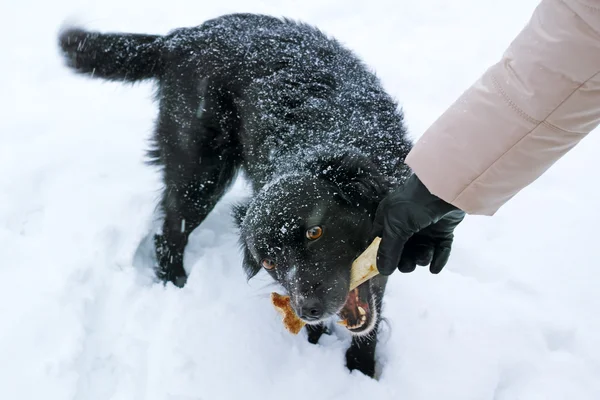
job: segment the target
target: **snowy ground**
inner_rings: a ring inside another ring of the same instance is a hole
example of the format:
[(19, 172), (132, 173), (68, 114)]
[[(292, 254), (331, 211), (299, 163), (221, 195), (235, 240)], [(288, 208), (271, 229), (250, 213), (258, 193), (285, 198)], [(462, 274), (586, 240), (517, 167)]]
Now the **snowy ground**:
[(15, 0), (3, 3), (0, 15), (0, 234), (0, 384), (0, 399), (95, 400), (103, 399), (152, 400), (289, 399), (542, 400), (600, 399), (600, 262), (597, 257), (600, 193), (597, 188), (599, 135), (596, 131), (545, 175), (492, 218), (469, 218), (459, 229), (451, 263), (440, 276), (432, 276), (424, 269), (409, 275), (393, 275), (383, 310), (389, 321), (379, 344), (380, 378), (376, 381), (346, 370), (343, 361), (348, 338), (342, 331), (323, 338), (317, 347), (285, 332), (267, 297), (273, 287), (264, 274), (246, 284), (225, 204), (245, 193), (240, 181), (206, 223), (195, 232), (186, 259), (191, 276), (184, 290), (150, 284), (133, 265), (133, 255), (150, 222), (159, 187), (157, 172), (143, 165), (143, 154), (156, 110), (150, 84), (131, 87), (79, 79), (62, 67), (54, 45), (57, 29), (66, 18), (76, 19), (90, 28), (164, 33), (175, 27), (193, 25), (223, 13), (247, 11), (284, 15), (314, 23), (358, 52), (372, 66), (405, 109), (412, 135), (417, 138), (454, 98), (496, 58), (529, 17), (538, 0), (385, 1), (329, 0), (279, 1), (89, 0)]

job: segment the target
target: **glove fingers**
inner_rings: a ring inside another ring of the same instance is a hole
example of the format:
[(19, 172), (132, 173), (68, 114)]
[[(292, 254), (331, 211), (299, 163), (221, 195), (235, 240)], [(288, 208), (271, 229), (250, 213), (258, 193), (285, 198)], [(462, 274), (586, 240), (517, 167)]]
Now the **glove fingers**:
[(370, 233), (371, 236), (370, 241), (372, 241), (377, 237), (382, 237), (383, 230), (383, 226), (381, 222), (377, 219), (375, 219)]
[(434, 253), (434, 248), (431, 246), (422, 245), (415, 247), (414, 256), (415, 263), (420, 266), (425, 266), (430, 265), (433, 259)]
[(399, 264), (402, 252), (404, 248), (405, 242), (404, 240), (395, 238), (390, 235), (384, 235), (381, 240), (378, 251), (377, 258), (377, 267), (380, 273), (385, 276), (391, 275), (395, 270)]
[(430, 271), (432, 274), (436, 274), (440, 273), (448, 261), (450, 256), (451, 248), (448, 246), (438, 246), (435, 250), (432, 261), (430, 265)]
[(379, 205), (376, 211), (371, 230), (371, 241), (378, 237), (383, 237), (383, 226), (385, 218), (385, 214), (387, 210), (387, 203), (384, 199)]
[(402, 255), (399, 263), (397, 268), (400, 272), (404, 273), (408, 273), (413, 272), (416, 268), (417, 264), (414, 258), (409, 252), (405, 251)]
[(422, 266), (430, 265), (434, 252), (433, 246), (422, 243), (421, 238), (417, 235), (413, 235), (407, 242), (404, 248), (398, 267), (399, 270), (404, 273), (409, 273), (414, 271), (417, 265)]
[(377, 267), (380, 273), (385, 276), (391, 275), (397, 267), (401, 257), (406, 241), (395, 228), (395, 226), (391, 226), (386, 214), (389, 210), (385, 199), (379, 206), (376, 212), (371, 233), (373, 239), (378, 236), (381, 240), (377, 255)]

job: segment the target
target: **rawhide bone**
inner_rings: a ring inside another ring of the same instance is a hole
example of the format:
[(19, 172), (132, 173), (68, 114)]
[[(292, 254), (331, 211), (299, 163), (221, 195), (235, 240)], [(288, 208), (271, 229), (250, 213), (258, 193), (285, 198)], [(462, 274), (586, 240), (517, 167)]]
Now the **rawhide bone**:
[[(381, 239), (377, 236), (365, 251), (355, 259), (351, 267), (350, 286), (350, 292), (363, 283), (379, 274), (376, 265), (376, 260), (379, 244)], [(290, 297), (273, 292), (271, 295), (271, 302), (278, 312), (282, 314), (283, 318), (283, 323), (286, 329), (293, 334), (298, 334), (306, 323), (298, 317), (291, 306)]]

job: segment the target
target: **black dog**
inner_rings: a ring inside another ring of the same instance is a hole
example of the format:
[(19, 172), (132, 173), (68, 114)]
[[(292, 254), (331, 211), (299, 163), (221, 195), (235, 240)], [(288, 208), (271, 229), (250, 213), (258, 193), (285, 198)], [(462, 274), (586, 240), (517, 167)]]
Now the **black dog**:
[(234, 209), (244, 251), (244, 268), (250, 278), (264, 269), (289, 292), (295, 310), (307, 323), (309, 340), (316, 343), (325, 329), (322, 321), (338, 314), (354, 337), (347, 354), (347, 367), (374, 376), (376, 336), (386, 279), (378, 276), (348, 295), (351, 262), (370, 244), (371, 223), (379, 202), (393, 187), (402, 183), (410, 171), (403, 161), (411, 147), (403, 123), (403, 115), (377, 79), (353, 53), (312, 26), (261, 15), (235, 14), (210, 20), (197, 27), (174, 30), (166, 36), (131, 34), (103, 34), (70, 27), (60, 34), (60, 46), (69, 66), (79, 73), (110, 80), (134, 82), (146, 79), (156, 79), (159, 114), (150, 159), (163, 168), (165, 187), (161, 204), (164, 220), (162, 230), (155, 238), (158, 276), (183, 287), (186, 277), (182, 258), (189, 234), (201, 223), (225, 193), (237, 173), (242, 170), (252, 187), (252, 198)]

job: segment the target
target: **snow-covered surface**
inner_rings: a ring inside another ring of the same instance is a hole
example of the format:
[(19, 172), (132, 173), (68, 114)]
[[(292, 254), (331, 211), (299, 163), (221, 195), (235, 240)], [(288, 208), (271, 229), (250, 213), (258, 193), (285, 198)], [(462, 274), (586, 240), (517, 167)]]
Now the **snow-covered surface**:
[(256, 399), (308, 399), (515, 400), (600, 399), (600, 262), (597, 257), (600, 193), (598, 188), (600, 135), (595, 132), (493, 218), (469, 218), (459, 228), (451, 262), (443, 273), (434, 277), (425, 270), (391, 277), (384, 307), (387, 322), (378, 350), (380, 377), (376, 381), (346, 370), (343, 361), (349, 338), (343, 331), (322, 338), (317, 347), (285, 332), (267, 297), (274, 288), (264, 273), (247, 284), (242, 272), (235, 234), (229, 222), (227, 204), (245, 193), (244, 183), (239, 181), (202, 228), (195, 231), (185, 259), (191, 276), (184, 290), (152, 284), (132, 263), (135, 250), (148, 229), (159, 187), (158, 174), (141, 163), (156, 111), (150, 84), (130, 86), (81, 79), (63, 68), (56, 52), (55, 35), (62, 21), (73, 18), (91, 28), (162, 33), (225, 13), (247, 11), (283, 15), (314, 23), (358, 52), (377, 72), (388, 89), (404, 106), (411, 134), (416, 138), (490, 62), (494, 61), (529, 17), (538, 0), (384, 1), (303, 0), (223, 1), (90, 0), (18, 1), (3, 4), (0, 20), (0, 94), (0, 279), (0, 399), (167, 399), (171, 400)]

